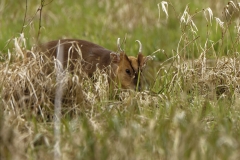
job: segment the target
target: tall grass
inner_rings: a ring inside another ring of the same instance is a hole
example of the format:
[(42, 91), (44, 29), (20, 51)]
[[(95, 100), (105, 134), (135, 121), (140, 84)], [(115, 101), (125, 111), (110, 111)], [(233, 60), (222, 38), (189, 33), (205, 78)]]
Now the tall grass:
[[(56, 79), (58, 73), (54, 65), (58, 62), (50, 60), (29, 45), (34, 44), (38, 30), (38, 17), (28, 25), (28, 15), (30, 18), (39, 6), (38, 2), (28, 2), (27, 25), (22, 34), (16, 36), (18, 28), (11, 31), (6, 29), (7, 35), (1, 31), (0, 35), (6, 40), (15, 37), (1, 52), (0, 79), (0, 106), (0, 159), (53, 159), (57, 141), (59, 146), (59, 158), (64, 159), (239, 159), (240, 144), (239, 91), (240, 76), (239, 71), (240, 64), (239, 57), (239, 25), (235, 14), (239, 13), (236, 2), (231, 2), (228, 7), (231, 12), (224, 10), (225, 4), (215, 1), (202, 4), (198, 1), (192, 1), (188, 5), (187, 1), (161, 2), (154, 1), (150, 2), (127, 1), (115, 2), (110, 0), (97, 2), (91, 0), (77, 4), (71, 2), (67, 5), (65, 1), (54, 1), (43, 8), (42, 16), (43, 26), (40, 36), (41, 41), (72, 36), (90, 40), (109, 48), (114, 48), (117, 37), (127, 35), (127, 40), (124, 48), (133, 55), (137, 51), (137, 46), (132, 47), (131, 39), (140, 39), (144, 46), (145, 52), (152, 57), (144, 71), (145, 89), (139, 92), (117, 88), (111, 91), (107, 82), (108, 75), (98, 70), (92, 79), (85, 77), (78, 65), (73, 72), (64, 71), (64, 76), (60, 81)], [(58, 85), (62, 86), (61, 117), (58, 140), (54, 132), (54, 102)], [(14, 9), (13, 1), (1, 1), (0, 6), (6, 6), (6, 10), (12, 16), (9, 11), (11, 5)], [(23, 17), (18, 15), (23, 12), (16, 10), (13, 23), (22, 22)], [(71, 27), (71, 23), (81, 22), (82, 23)], [(9, 24), (6, 23), (1, 25), (6, 28)], [(93, 17), (98, 18), (98, 21), (92, 21)], [(60, 11), (57, 6), (64, 6)], [(79, 16), (84, 20), (78, 21)], [(25, 7), (22, 2), (20, 7)], [(1, 46), (6, 45), (1, 41)], [(86, 7), (81, 7), (82, 3)], [(93, 8), (90, 13), (89, 8)], [(225, 15), (221, 15), (222, 11)]]

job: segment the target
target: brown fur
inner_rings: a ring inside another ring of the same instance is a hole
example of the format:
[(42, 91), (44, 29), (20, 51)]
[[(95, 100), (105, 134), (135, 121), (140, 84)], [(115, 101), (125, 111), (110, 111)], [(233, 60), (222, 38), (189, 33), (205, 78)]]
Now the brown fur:
[[(62, 46), (63, 60), (63, 66), (66, 68), (69, 59), (72, 63), (81, 63), (83, 72), (84, 71), (90, 78), (98, 67), (101, 71), (110, 65), (112, 70), (110, 76), (114, 81), (119, 82), (121, 88), (128, 89), (134, 89), (138, 86), (137, 90), (140, 89), (141, 85), (140, 81), (138, 82), (139, 73), (145, 63), (145, 58), (140, 52), (137, 58), (132, 56), (127, 56), (123, 51), (119, 54), (104, 48), (98, 45), (91, 42), (86, 41), (77, 39), (65, 39), (59, 40), (51, 41), (47, 43), (40, 46), (42, 52), (49, 57), (54, 57), (56, 58), (58, 42)], [(69, 70), (74, 69), (74, 65), (71, 65)]]

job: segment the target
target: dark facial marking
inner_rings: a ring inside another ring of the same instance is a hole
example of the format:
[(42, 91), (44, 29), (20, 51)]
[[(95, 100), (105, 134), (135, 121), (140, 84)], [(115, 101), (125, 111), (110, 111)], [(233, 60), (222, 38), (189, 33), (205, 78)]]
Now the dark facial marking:
[(136, 74), (137, 75), (135, 70), (133, 66), (131, 61), (127, 58), (130, 65), (135, 75), (135, 79), (136, 78)]

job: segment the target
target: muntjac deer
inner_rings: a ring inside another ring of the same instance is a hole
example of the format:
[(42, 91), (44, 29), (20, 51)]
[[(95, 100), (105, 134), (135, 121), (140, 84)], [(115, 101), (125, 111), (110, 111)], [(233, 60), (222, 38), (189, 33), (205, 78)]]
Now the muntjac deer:
[[(138, 90), (141, 88), (141, 84), (140, 77), (142, 70), (146, 63), (146, 57), (143, 56), (142, 51), (142, 45), (139, 40), (135, 41), (139, 43), (139, 52), (137, 57), (127, 56), (120, 46), (120, 38), (118, 38), (117, 43), (118, 49), (120, 52), (120, 54), (104, 48), (96, 44), (84, 40), (74, 39), (67, 39), (51, 41), (41, 46), (41, 51), (48, 56), (56, 58), (58, 46), (61, 46), (58, 48), (62, 48), (62, 52), (58, 52), (63, 54), (63, 66), (66, 68), (69, 59), (73, 63), (80, 63), (83, 71), (90, 77), (91, 77), (98, 67), (101, 70), (105, 70), (109, 65), (111, 69), (110, 75), (109, 75), (111, 79), (119, 84), (121, 88), (126, 89), (134, 89)], [(74, 70), (74, 64), (69, 68)]]

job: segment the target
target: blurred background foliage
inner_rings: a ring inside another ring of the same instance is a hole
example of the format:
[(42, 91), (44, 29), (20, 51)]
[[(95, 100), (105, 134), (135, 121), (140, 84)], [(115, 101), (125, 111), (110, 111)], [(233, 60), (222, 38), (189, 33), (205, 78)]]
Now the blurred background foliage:
[[(159, 49), (164, 50), (164, 52), (160, 51), (155, 53), (157, 60), (164, 60), (176, 54), (176, 50), (181, 36), (189, 35), (183, 39), (185, 44), (192, 41), (199, 44), (197, 46), (204, 46), (207, 40), (216, 41), (220, 39), (222, 35), (221, 30), (216, 28), (216, 22), (213, 18), (212, 24), (206, 20), (203, 9), (210, 7), (213, 12), (213, 17), (218, 17), (223, 20), (222, 12), (224, 7), (228, 1), (208, 0), (184, 0), (168, 1), (168, 19), (162, 9), (161, 4), (162, 1), (156, 0), (145, 1), (131, 0), (113, 1), (115, 0), (84, 0), (80, 1), (68, 0), (45, 0), (41, 13), (41, 27), (39, 39), (41, 43), (60, 38), (75, 38), (88, 40), (112, 50), (116, 50), (116, 41), (119, 36), (123, 40), (126, 36), (126, 41), (123, 47), (129, 55), (136, 55), (138, 46), (135, 42), (136, 38), (143, 43), (143, 50), (145, 55), (149, 55)], [(41, 5), (41, 1), (29, 1), (1, 0), (0, 5), (0, 49), (2, 53), (6, 53), (11, 44), (7, 42), (15, 37), (19, 36), (22, 30), (27, 40), (27, 48), (29, 49), (36, 43), (39, 30), (39, 26), (40, 12), (38, 11)], [(187, 5), (189, 6), (188, 13), (193, 16), (193, 21), (197, 27), (197, 31), (195, 35), (189, 31), (189, 26), (183, 27), (180, 20)], [(200, 50), (195, 45), (189, 47), (185, 54), (190, 58), (199, 56)], [(26, 12), (26, 18), (24, 28), (23, 25), (25, 10)], [(214, 49), (217, 51), (219, 46), (217, 44)], [(218, 53), (224, 55), (225, 53)], [(194, 40), (197, 36), (198, 38)]]

